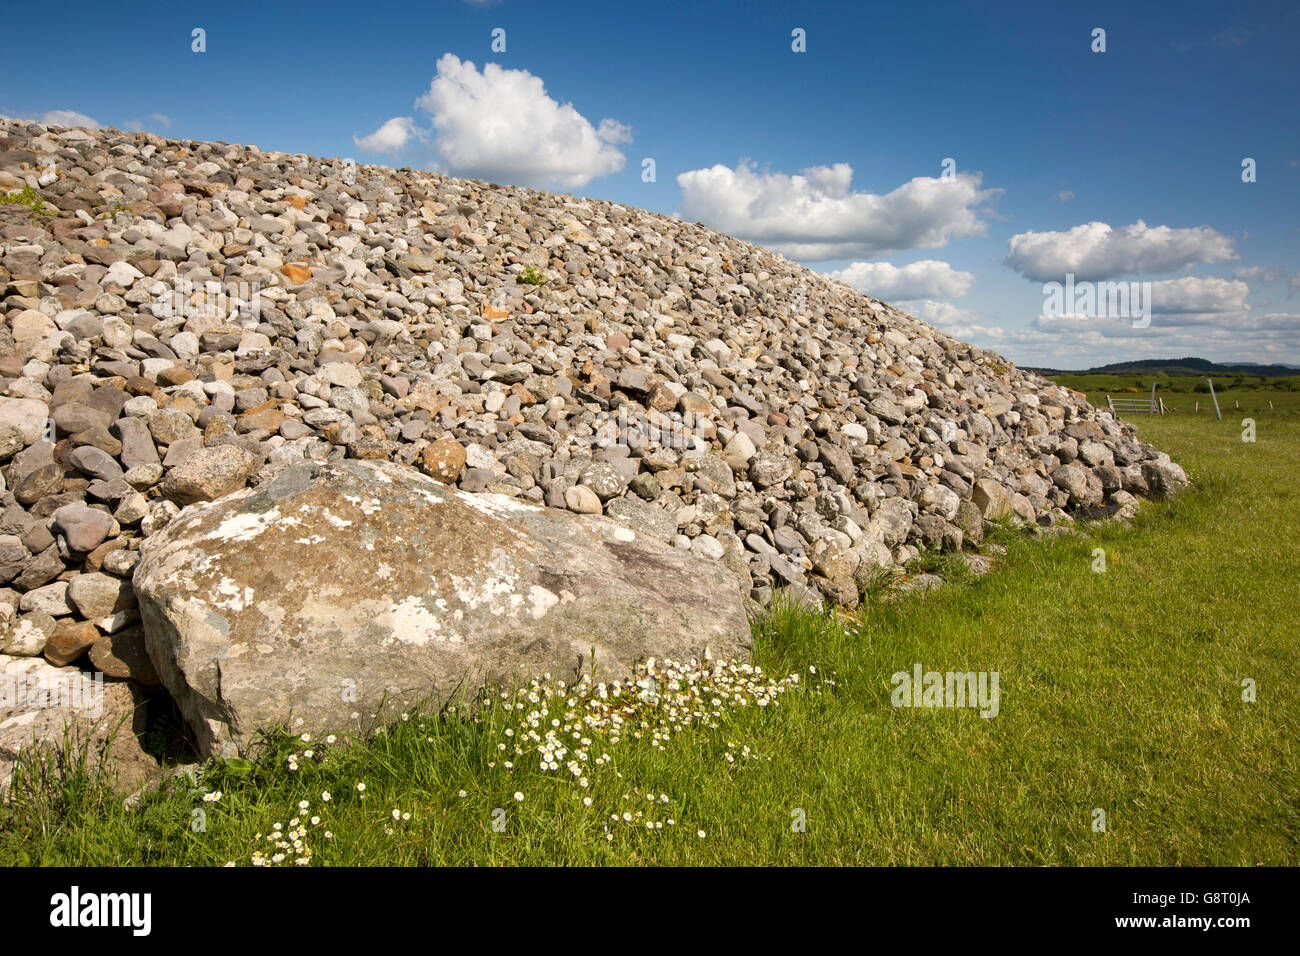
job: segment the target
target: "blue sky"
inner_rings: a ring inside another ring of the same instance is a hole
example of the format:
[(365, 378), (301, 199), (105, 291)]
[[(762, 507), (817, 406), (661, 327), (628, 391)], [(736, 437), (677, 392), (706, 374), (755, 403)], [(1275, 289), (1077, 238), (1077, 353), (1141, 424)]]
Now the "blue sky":
[[(1300, 363), (1300, 3), (1182, 3), (1141, 10), (1128, 3), (776, 3), (444, 2), (292, 5), (276, 1), (195, 7), (51, 3), (42, 15), (59, 25), (57, 43), (9, 43), (0, 70), (0, 114), (145, 129), (175, 137), (233, 142), (554, 188), (683, 216), (769, 246), (1024, 364), (1078, 367), (1131, 358), (1194, 355), (1221, 360)], [(1154, 315), (1046, 314), (1044, 285), (1068, 274), (1080, 281), (1150, 281)], [(1242, 182), (1245, 158), (1255, 160), (1255, 182)], [(1105, 52), (1093, 52), (1095, 27), (1105, 29)], [(792, 50), (795, 29), (805, 31), (806, 52)], [(643, 159), (655, 160), (654, 182), (643, 181)], [(195, 28), (204, 30), (205, 51), (193, 52)], [(497, 29), (504, 30), (505, 51), (491, 49)]]

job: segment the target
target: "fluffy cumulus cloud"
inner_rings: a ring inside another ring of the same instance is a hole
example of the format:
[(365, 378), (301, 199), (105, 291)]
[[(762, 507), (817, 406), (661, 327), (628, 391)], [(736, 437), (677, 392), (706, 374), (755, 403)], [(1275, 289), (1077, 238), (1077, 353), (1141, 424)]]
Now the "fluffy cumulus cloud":
[(876, 298), (888, 301), (960, 297), (968, 292), (975, 278), (973, 273), (955, 270), (946, 262), (926, 259), (898, 267), (886, 262), (855, 262), (843, 269), (829, 272), (829, 277), (847, 284)]
[(1149, 226), (1141, 220), (1132, 225), (1116, 228), (1102, 222), (1082, 224), (1064, 232), (1026, 232), (1009, 238), (1006, 264), (1029, 279), (1040, 281), (1063, 281), (1066, 274), (1073, 274), (1078, 281), (1094, 281), (1122, 275), (1171, 272), (1197, 263), (1218, 263), (1239, 258), (1233, 247), (1233, 240), (1208, 227), (1179, 229), (1166, 226)]
[(39, 121), (44, 124), (57, 125), (72, 128), (76, 127), (96, 129), (101, 127), (100, 123), (91, 117), (73, 110), (52, 110), (41, 115)]
[[(1033, 325), (1044, 332), (1072, 328), (1096, 328), (1107, 334), (1106, 330), (1145, 319), (1148, 326), (1159, 329), (1195, 325), (1215, 325), (1238, 330), (1253, 326), (1252, 307), (1246, 300), (1251, 292), (1246, 282), (1221, 278), (1184, 277), (1152, 282), (1110, 281), (1089, 285), (1083, 282), (1075, 286), (1076, 308), (1065, 302), (1065, 313), (1045, 308)], [(1076, 310), (1083, 292), (1091, 293), (1083, 312)]]
[(480, 73), (474, 64), (449, 53), (440, 58), (429, 90), (416, 101), (417, 107), (431, 114), (436, 137), (435, 152), (440, 168), (451, 174), (536, 186), (556, 185), (569, 189), (583, 187), (594, 178), (622, 171), (626, 159), (616, 145), (630, 140), (629, 128), (609, 118), (595, 126), (570, 103), (561, 104), (548, 95), (542, 80), (525, 70), (506, 69), (488, 62)]
[(1247, 282), (1220, 278), (1183, 277), (1175, 279), (1152, 282), (1152, 308), (1155, 313), (1169, 315), (1191, 315), (1220, 316), (1230, 313), (1246, 313), (1250, 308), (1245, 301), (1250, 292)]
[(810, 168), (797, 175), (761, 172), (754, 164), (741, 162), (734, 169), (721, 165), (685, 172), (676, 177), (683, 194), (680, 217), (700, 221), (714, 228), (767, 246), (798, 260), (818, 261), (872, 257), (909, 249), (942, 247), (952, 239), (983, 235), (988, 227), (980, 217), (983, 205), (995, 200), (1001, 189), (981, 189), (980, 174), (959, 174), (951, 179), (918, 177), (883, 195), (851, 190), (852, 168), (846, 163)]
[(365, 152), (372, 153), (395, 154), (406, 147), (408, 143), (422, 135), (411, 117), (394, 117), (384, 122), (375, 132), (363, 137), (353, 136), (354, 143)]

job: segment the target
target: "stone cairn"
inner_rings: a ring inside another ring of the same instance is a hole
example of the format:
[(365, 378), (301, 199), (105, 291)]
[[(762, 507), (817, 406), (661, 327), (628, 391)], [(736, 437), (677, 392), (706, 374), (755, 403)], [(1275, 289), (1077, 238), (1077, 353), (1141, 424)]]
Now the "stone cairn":
[(1187, 485), (1182, 469), (1136, 437), (1134, 428), (1070, 391), (773, 253), (692, 223), (599, 200), (234, 145), (0, 119), (0, 476), (0, 639), (5, 659), (44, 657), (52, 667), (74, 665), (145, 685), (159, 682), (145, 647), (132, 577), (143, 540), (168, 526), (183, 507), (268, 481), (287, 466), (308, 460), (381, 459), (415, 467), (448, 485), (616, 519), (646, 535), (728, 566), (757, 606), (783, 586), (836, 606), (853, 606), (878, 572), (929, 551), (971, 552), (991, 519), (1051, 527), (1084, 516), (1132, 515), (1139, 496), (1162, 498)]

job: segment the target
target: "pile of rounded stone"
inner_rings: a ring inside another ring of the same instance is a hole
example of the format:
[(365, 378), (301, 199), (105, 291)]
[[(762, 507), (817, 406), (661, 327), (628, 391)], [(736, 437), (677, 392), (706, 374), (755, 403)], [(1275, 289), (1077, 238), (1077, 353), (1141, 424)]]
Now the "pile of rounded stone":
[(411, 465), (469, 492), (490, 492), (619, 519), (643, 532), (727, 564), (759, 604), (784, 584), (852, 606), (876, 571), (932, 550), (977, 548), (989, 519), (1055, 525), (1075, 514), (1132, 514), (1137, 496), (1164, 497), (1187, 484), (1182, 470), (1080, 394), (1055, 385), (782, 257), (701, 226), (607, 202), (241, 146), (1, 120), (0, 133), (0, 455), (0, 624), (4, 653), (89, 664), (113, 676), (154, 683), (130, 580), (142, 539), (166, 526), (185, 504), (219, 497), (301, 459), (380, 458)]

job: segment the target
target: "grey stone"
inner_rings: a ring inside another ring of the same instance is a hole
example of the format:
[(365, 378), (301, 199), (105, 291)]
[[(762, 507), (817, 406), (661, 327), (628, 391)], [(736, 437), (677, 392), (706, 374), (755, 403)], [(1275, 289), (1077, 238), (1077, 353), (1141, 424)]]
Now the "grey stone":
[(74, 576), (68, 583), (67, 596), (69, 601), (83, 617), (92, 620), (110, 617), (118, 612), (136, 607), (136, 601), (130, 582), (107, 574), (96, 572)]
[(97, 447), (87, 445), (75, 448), (69, 457), (70, 462), (80, 471), (87, 476), (104, 480), (120, 477), (123, 473), (121, 465), (109, 454)]
[(169, 471), (161, 484), (164, 496), (181, 505), (214, 499), (242, 487), (257, 466), (257, 458), (238, 445), (221, 445), (216, 447), (198, 449)]
[(91, 551), (108, 538), (114, 529), (115, 522), (112, 516), (95, 508), (79, 504), (70, 504), (57, 509), (53, 515), (54, 524), (67, 541), (69, 547), (74, 551), (85, 553)]
[[(248, 749), (258, 728), (281, 722), (295, 733), (344, 732), (385, 698), (391, 705), (431, 698), (437, 703), (489, 681), (549, 673), (571, 679), (589, 671), (603, 679), (627, 674), (634, 660), (646, 655), (682, 659), (742, 654), (750, 635), (737, 580), (719, 564), (692, 558), (612, 520), (541, 509), (499, 496), (468, 496), (406, 467), (385, 462), (349, 461), (292, 465), (266, 484), (187, 510), (164, 530), (145, 541), (134, 576), (150, 658), (185, 715), (204, 754), (231, 756)], [(299, 539), (328, 535), (328, 548), (303, 548)], [(344, 700), (343, 686), (353, 688), (356, 700)]]

